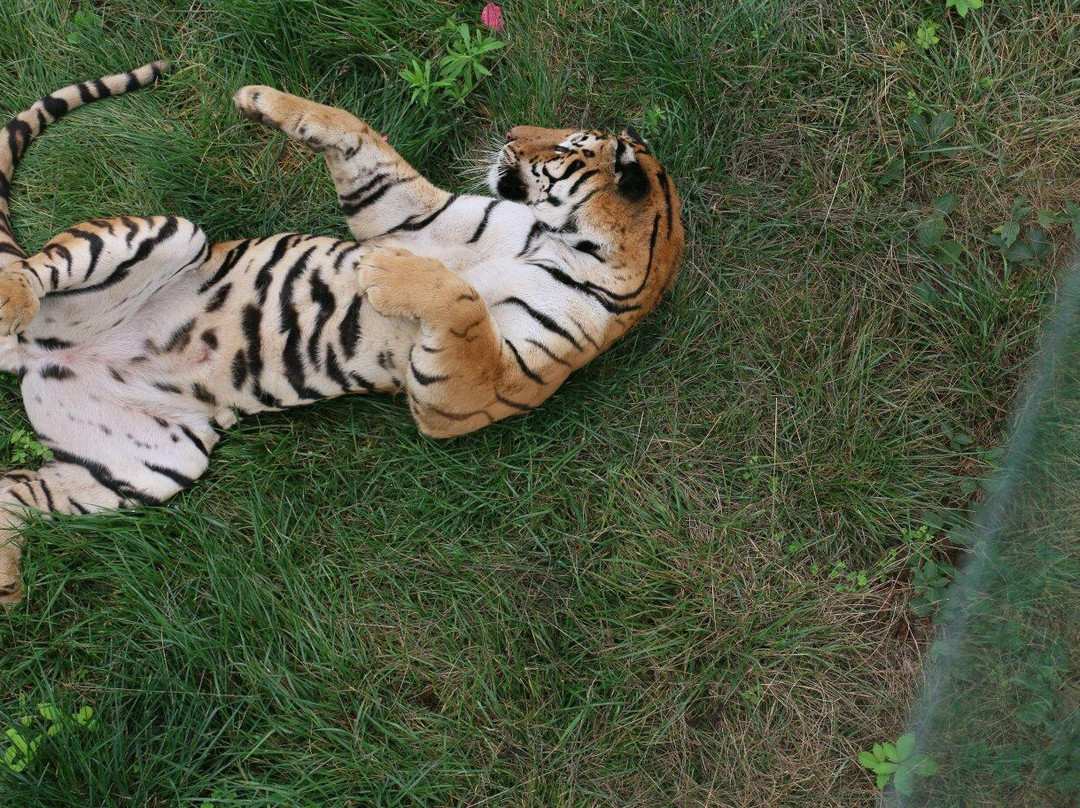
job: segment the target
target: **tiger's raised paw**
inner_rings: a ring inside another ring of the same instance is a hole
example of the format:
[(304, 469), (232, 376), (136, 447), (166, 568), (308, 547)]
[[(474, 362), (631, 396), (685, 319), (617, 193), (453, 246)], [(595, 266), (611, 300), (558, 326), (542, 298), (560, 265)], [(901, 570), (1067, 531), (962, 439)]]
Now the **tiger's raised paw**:
[(375, 310), (384, 316), (391, 317), (420, 318), (426, 320), (434, 319), (447, 312), (459, 295), (475, 295), (471, 288), (449, 270), (440, 261), (419, 256), (407, 250), (395, 248), (379, 248), (364, 256), (360, 263), (359, 274), (360, 286)]
[(11, 336), (19, 333), (31, 322), (38, 312), (40, 303), (24, 274), (13, 271), (0, 271), (0, 336)]
[(374, 133), (368, 126), (343, 110), (325, 106), (309, 100), (288, 94), (267, 86), (251, 85), (241, 88), (234, 96), (234, 104), (242, 115), (279, 130), (318, 152), (334, 149), (338, 149), (349, 155), (358, 151), (362, 138), (369, 132)]

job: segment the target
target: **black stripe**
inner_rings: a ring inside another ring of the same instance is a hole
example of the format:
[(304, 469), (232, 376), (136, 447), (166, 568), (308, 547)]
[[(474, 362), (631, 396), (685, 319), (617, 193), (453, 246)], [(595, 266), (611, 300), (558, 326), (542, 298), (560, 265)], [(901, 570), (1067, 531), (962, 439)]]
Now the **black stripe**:
[(491, 213), (494, 208), (499, 202), (499, 200), (492, 200), (486, 207), (482, 218), (478, 226), (467, 243), (476, 243), (482, 235), (487, 227)]
[(359, 314), (362, 303), (362, 296), (355, 295), (339, 324), (338, 330), (340, 342), (345, 355), (346, 359), (352, 359), (355, 353), (357, 345), (361, 335), (361, 331), (359, 323)]
[(567, 193), (568, 198), (574, 194), (580, 186), (580, 185), (593, 176), (599, 173), (598, 170), (590, 170), (585, 172), (576, 180)]
[(260, 309), (253, 304), (247, 304), (244, 308), (241, 321), (241, 327), (247, 343), (247, 369), (253, 378), (257, 395), (260, 388), (259, 379), (263, 365), (261, 354), (261, 337), (260, 332), (262, 313)]
[(183, 489), (189, 488), (196, 480), (173, 469), (146, 462), (142, 463), (147, 469), (170, 479), (177, 483)]
[(316, 318), (311, 335), (308, 342), (308, 356), (317, 369), (319, 364), (318, 353), (319, 342), (324, 327), (334, 311), (336, 300), (329, 287), (322, 279), (317, 268), (310, 279), (310, 291), (311, 297), (318, 307)]
[(526, 312), (546, 329), (561, 336), (575, 346), (579, 350), (583, 350), (582, 346), (567, 330), (563, 328), (550, 317), (544, 313), (537, 310), (519, 298), (515, 297), (510, 297), (496, 304), (497, 305), (510, 304), (518, 306)]
[(523, 404), (506, 398), (496, 392), (496, 399), (501, 403), (521, 412), (527, 412), (533, 409), (532, 405)]
[(366, 392), (373, 392), (377, 389), (374, 384), (364, 377), (354, 372), (349, 372), (349, 379)]
[(32, 136), (31, 125), (18, 118), (13, 118), (6, 126), (9, 148), (12, 158), (12, 165), (13, 169), (17, 167)]
[(348, 193), (343, 195), (339, 195), (339, 200), (341, 204), (355, 202), (362, 196), (387, 178), (387, 175), (383, 173), (377, 173), (370, 181)]
[(327, 351), (325, 365), (327, 374), (344, 392), (350, 390), (348, 380), (340, 366), (335, 351), (331, 345), (327, 345)]
[(248, 368), (244, 352), (242, 349), (237, 351), (233, 358), (231, 367), (232, 381), (233, 386), (238, 390), (242, 387), (247, 378)]
[(434, 383), (445, 381), (452, 377), (449, 375), (428, 375), (423, 373), (417, 369), (410, 359), (410, 372), (418, 383), (423, 386), (428, 386)]
[(523, 247), (516, 257), (520, 257), (526, 254), (535, 239), (544, 228), (544, 224), (537, 220), (530, 229), (525, 243)]
[(280, 333), (287, 335), (282, 357), (286, 379), (300, 399), (317, 399), (323, 397), (321, 393), (307, 385), (301, 351), (302, 333), (299, 324), (299, 315), (293, 305), (293, 288), (296, 281), (305, 270), (310, 256), (315, 251), (313, 247), (305, 251), (287, 272), (282, 283), (279, 302)]
[(163, 352), (169, 352), (182, 350), (187, 347), (190, 341), (192, 331), (196, 322), (195, 318), (192, 318), (176, 329), (168, 339), (162, 349)]
[(89, 510), (82, 505), (78, 502), (69, 496), (68, 499), (69, 505), (76, 510), (79, 514), (84, 515), (89, 514)]
[(514, 356), (522, 372), (530, 379), (536, 383), (541, 385), (545, 384), (544, 380), (527, 366), (513, 342), (508, 339), (504, 339)]
[(365, 198), (353, 203), (345, 204), (340, 205), (342, 212), (346, 217), (350, 217), (377, 201), (389, 191), (394, 186), (387, 184), (380, 187)]
[(102, 464), (73, 454), (55, 447), (50, 447), (57, 462), (81, 466), (85, 469), (98, 484), (115, 494), (122, 500), (129, 500), (142, 505), (151, 505), (160, 504), (160, 500), (136, 488), (129, 483), (116, 477)]
[(415, 232), (424, 229), (433, 222), (455, 202), (458, 198), (458, 194), (451, 194), (445, 203), (437, 210), (422, 219), (417, 220), (415, 216), (410, 216), (404, 221), (388, 230), (383, 235), (401, 231)]
[(232, 269), (253, 243), (250, 239), (242, 242), (229, 250), (215, 274), (201, 285), (198, 290), (198, 294), (202, 294), (222, 280)]
[(47, 114), (55, 120), (67, 113), (69, 108), (67, 102), (60, 98), (55, 97), (50, 94), (39, 100), (41, 104)]
[(89, 90), (89, 82), (83, 82), (76, 85), (79, 92), (82, 103), (87, 104), (97, 99)]
[(254, 283), (254, 288), (258, 293), (258, 301), (261, 306), (265, 302), (269, 286), (272, 280), (272, 272), (275, 266), (282, 260), (289, 249), (297, 243), (297, 237), (292, 233), (279, 239), (274, 248), (270, 257), (258, 270)]
[(673, 225), (673, 207), (671, 195), (671, 191), (668, 178), (665, 171), (661, 170), (657, 176), (659, 182), (664, 193), (666, 206), (667, 226), (667, 238), (671, 237)]
[(189, 428), (183, 424), (179, 424), (179, 428), (184, 435), (190, 440), (203, 455), (209, 456), (209, 450), (202, 440)]
[(598, 261), (604, 262), (604, 259), (600, 256), (599, 251), (601, 248), (593, 242), (588, 240), (585, 240), (574, 243), (574, 248), (579, 251), (589, 255)]
[(217, 290), (204, 310), (208, 313), (216, 311), (223, 305), (231, 289), (231, 283), (226, 283)]
[(194, 383), (191, 388), (192, 395), (198, 400), (212, 406), (217, 406), (217, 399), (210, 390), (200, 383)]
[(47, 364), (41, 368), (40, 373), (41, 378), (46, 379), (52, 379), (60, 381), (69, 380), (77, 375), (69, 368), (53, 364)]
[(532, 338), (527, 338), (526, 341), (541, 350), (550, 358), (560, 364), (567, 367), (571, 367), (570, 363), (564, 359), (556, 355), (544, 344)]
[(358, 244), (352, 244), (352, 245), (342, 250), (336, 257), (333, 264), (333, 268), (335, 272), (339, 271), (343, 262), (346, 257), (357, 250), (361, 249), (362, 245)]
[(658, 212), (655, 217), (650, 239), (649, 249), (646, 267), (644, 276), (641, 282), (636, 289), (624, 294), (619, 294), (609, 293), (611, 297), (617, 300), (625, 300), (636, 296), (641, 293), (647, 283), (651, 273), (655, 247), (661, 215)]
[(96, 91), (98, 99), (111, 97), (112, 92), (106, 84), (99, 78), (90, 82)]
[(43, 349), (48, 351), (64, 349), (71, 347), (73, 343), (63, 340), (55, 338), (41, 338), (33, 340), (37, 345)]
[(42, 479), (38, 480), (41, 489), (45, 496), (47, 505), (49, 511), (55, 511), (54, 501), (50, 490), (46, 480)]

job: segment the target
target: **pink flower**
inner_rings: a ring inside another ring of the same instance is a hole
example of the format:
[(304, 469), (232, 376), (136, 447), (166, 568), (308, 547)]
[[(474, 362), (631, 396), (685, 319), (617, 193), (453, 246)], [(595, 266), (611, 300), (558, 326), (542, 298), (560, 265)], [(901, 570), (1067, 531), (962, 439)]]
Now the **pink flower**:
[(496, 31), (502, 31), (504, 27), (502, 16), (502, 11), (499, 5), (492, 3), (488, 3), (483, 9), (481, 15), (481, 20), (482, 24)]

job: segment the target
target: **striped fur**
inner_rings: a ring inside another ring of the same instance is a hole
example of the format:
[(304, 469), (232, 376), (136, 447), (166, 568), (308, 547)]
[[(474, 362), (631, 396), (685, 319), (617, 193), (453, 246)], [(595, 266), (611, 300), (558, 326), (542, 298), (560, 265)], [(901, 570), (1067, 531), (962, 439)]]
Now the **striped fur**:
[(235, 98), (238, 109), (323, 153), (355, 242), (292, 233), (212, 245), (198, 226), (178, 217), (123, 217), (77, 224), (27, 258), (11, 236), (6, 205), (12, 170), (34, 133), (77, 104), (150, 83), (164, 68), (161, 64), (54, 92), (9, 124), (7, 154), (1, 155), (4, 264), (0, 274), (0, 368), (21, 374), (24, 404), (38, 437), (55, 455), (36, 472), (11, 472), (0, 481), (0, 603), (21, 598), (19, 526), (28, 509), (71, 514), (162, 502), (193, 483), (205, 470), (221, 426), (235, 422), (236, 414), (282, 409), (350, 392), (404, 392), (419, 429), (435, 438), (460, 435), (539, 405), (573, 372), (604, 350), (651, 309), (675, 276), (684, 238), (675, 188), (645, 144), (635, 136), (516, 127), (490, 174), (495, 197), (454, 195), (429, 184), (363, 122), (345, 112), (261, 87), (244, 87)]

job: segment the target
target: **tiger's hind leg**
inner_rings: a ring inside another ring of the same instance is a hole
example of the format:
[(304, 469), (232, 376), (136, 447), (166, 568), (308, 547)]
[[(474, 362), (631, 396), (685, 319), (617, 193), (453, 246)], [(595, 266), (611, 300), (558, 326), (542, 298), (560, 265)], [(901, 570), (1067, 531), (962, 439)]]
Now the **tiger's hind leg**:
[(171, 216), (123, 217), (82, 223), (56, 236), (35, 255), (15, 262), (0, 271), (0, 337), (22, 333), (22, 339), (52, 348), (80, 342), (123, 322), (142, 306), (153, 293), (184, 271), (198, 266), (210, 252), (204, 232), (188, 220)]
[(234, 102), (241, 114), (277, 129), (324, 155), (350, 229), (357, 240), (362, 241), (400, 230), (416, 230), (420, 224), (428, 224), (458, 198), (435, 186), (420, 174), (365, 122), (342, 109), (327, 106), (264, 86), (247, 86), (235, 93)]
[(65, 514), (82, 514), (123, 507), (159, 504), (189, 486), (206, 470), (211, 452), (219, 438), (204, 407), (200, 408), (197, 402), (167, 404), (149, 399), (118, 400), (115, 390), (106, 389), (108, 375), (102, 367), (95, 373), (87, 372), (65, 378), (31, 373), (23, 379), (23, 396), (33, 428), (54, 456), (36, 472), (11, 472), (0, 483), (0, 604), (14, 604), (23, 596), (18, 563), (22, 553), (22, 539), (19, 530), (29, 510)]

